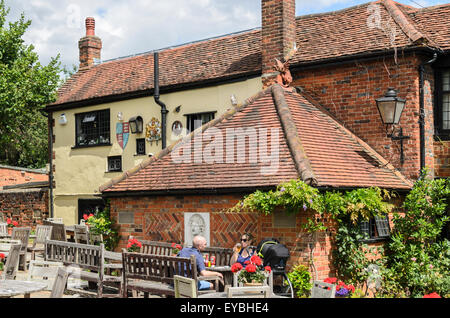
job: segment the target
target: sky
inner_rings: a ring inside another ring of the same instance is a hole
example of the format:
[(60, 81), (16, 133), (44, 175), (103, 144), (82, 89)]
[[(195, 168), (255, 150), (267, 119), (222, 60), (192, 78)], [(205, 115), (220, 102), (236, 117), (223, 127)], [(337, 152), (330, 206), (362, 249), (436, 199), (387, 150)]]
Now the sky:
[[(45, 65), (59, 53), (61, 64), (70, 69), (79, 62), (78, 40), (85, 35), (85, 18), (91, 16), (96, 19), (96, 33), (103, 41), (102, 57), (103, 61), (159, 49), (231, 33), (261, 27), (260, 0), (5, 0), (7, 5), (11, 10), (7, 20), (16, 21), (23, 12), (26, 18), (32, 20), (31, 25), (24, 36), (25, 43), (34, 45), (40, 58), (40, 62)], [(296, 0), (296, 16), (308, 14), (333, 11), (368, 2), (370, 0)], [(449, 0), (400, 0), (399, 2), (416, 7), (422, 7), (446, 3)]]

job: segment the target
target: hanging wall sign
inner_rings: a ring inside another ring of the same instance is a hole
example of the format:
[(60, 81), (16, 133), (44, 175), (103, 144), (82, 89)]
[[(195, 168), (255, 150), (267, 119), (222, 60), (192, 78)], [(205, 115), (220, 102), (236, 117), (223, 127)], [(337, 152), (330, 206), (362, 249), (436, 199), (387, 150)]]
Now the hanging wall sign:
[(154, 141), (158, 142), (158, 140), (161, 140), (161, 124), (159, 120), (157, 118), (153, 117), (150, 122), (146, 125), (146, 140), (150, 142), (151, 143)]
[(122, 149), (124, 149), (126, 146), (128, 142), (129, 136), (129, 123), (127, 122), (123, 123), (117, 123), (116, 126), (116, 134), (117, 140)]

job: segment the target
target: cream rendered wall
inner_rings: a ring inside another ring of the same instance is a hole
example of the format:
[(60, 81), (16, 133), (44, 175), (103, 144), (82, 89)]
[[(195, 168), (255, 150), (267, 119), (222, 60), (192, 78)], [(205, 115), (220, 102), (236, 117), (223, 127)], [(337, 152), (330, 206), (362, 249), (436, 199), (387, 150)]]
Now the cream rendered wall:
[[(125, 171), (135, 166), (148, 156), (136, 156), (136, 139), (145, 137), (145, 125), (154, 117), (161, 119), (160, 106), (154, 102), (153, 96), (55, 112), (52, 114), (56, 124), (54, 128), (55, 142), (53, 146), (55, 157), (53, 162), (55, 167), (54, 178), (56, 185), (54, 192), (54, 216), (63, 218), (66, 225), (79, 223), (78, 216), (78, 199), (90, 199), (97, 198), (93, 194), (99, 194), (98, 187), (122, 173), (107, 172), (107, 156), (122, 155), (122, 169)], [(234, 94), (239, 104), (262, 89), (261, 77), (243, 81), (215, 86), (170, 93), (161, 95), (160, 100), (165, 103), (169, 112), (167, 116), (167, 146), (176, 141), (171, 139), (171, 128), (174, 121), (179, 120), (186, 129), (186, 114), (213, 111), (217, 111), (216, 118), (232, 107), (230, 96)], [(112, 146), (101, 146), (73, 149), (75, 142), (75, 114), (104, 109), (110, 109), (110, 135)], [(123, 150), (116, 141), (116, 125), (119, 121), (117, 117), (118, 112), (123, 112), (123, 122), (127, 122), (131, 117), (139, 115), (144, 119), (144, 131), (140, 134), (130, 134), (127, 146)], [(156, 154), (162, 149), (160, 140), (157, 144), (146, 141), (146, 154)], [(68, 121), (66, 125), (60, 125), (58, 119), (64, 113)], [(181, 109), (179, 113), (175, 113), (175, 108), (181, 104)]]

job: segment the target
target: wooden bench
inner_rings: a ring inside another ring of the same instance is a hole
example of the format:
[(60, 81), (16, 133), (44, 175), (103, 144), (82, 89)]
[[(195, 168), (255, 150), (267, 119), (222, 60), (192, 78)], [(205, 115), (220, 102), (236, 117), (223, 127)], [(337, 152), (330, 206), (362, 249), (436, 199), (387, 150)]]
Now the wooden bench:
[(163, 296), (175, 296), (174, 285), (174, 275), (191, 278), (197, 281), (197, 270), (195, 257), (185, 258), (180, 257), (128, 252), (123, 248), (122, 256), (123, 264), (122, 275), (123, 273), (122, 290), (122, 297), (127, 298), (129, 290), (134, 291), (138, 291), (151, 294)]
[[(142, 247), (140, 249), (140, 253), (157, 255), (168, 256), (172, 256), (172, 247), (171, 243), (154, 241), (142, 240), (138, 240), (142, 243)], [(230, 266), (230, 260), (233, 254), (233, 250), (231, 248), (211, 247), (206, 247), (201, 254), (208, 255), (210, 260), (213, 255), (216, 259), (216, 266)]]
[(120, 297), (120, 289), (118, 294), (104, 294), (103, 290), (105, 283), (122, 283), (121, 277), (106, 275), (104, 273), (105, 268), (104, 259), (104, 244), (100, 244), (100, 246), (95, 245), (79, 244), (75, 243), (51, 240), (45, 240), (45, 260), (47, 261), (62, 262), (68, 269), (71, 275), (83, 280), (97, 283), (98, 288), (97, 297)]

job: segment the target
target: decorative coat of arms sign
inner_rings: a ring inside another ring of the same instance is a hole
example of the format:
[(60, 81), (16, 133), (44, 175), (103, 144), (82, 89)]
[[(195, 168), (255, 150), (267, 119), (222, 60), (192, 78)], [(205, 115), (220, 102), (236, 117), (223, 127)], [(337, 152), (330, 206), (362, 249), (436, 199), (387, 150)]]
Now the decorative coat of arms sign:
[(146, 125), (146, 139), (151, 143), (155, 140), (157, 144), (159, 139), (160, 141), (161, 139), (161, 124), (159, 120), (157, 118), (153, 117), (150, 122)]
[(117, 140), (121, 148), (124, 149), (126, 146), (128, 142), (130, 129), (129, 128), (129, 123), (127, 122), (123, 123), (117, 123), (116, 126), (116, 134)]

